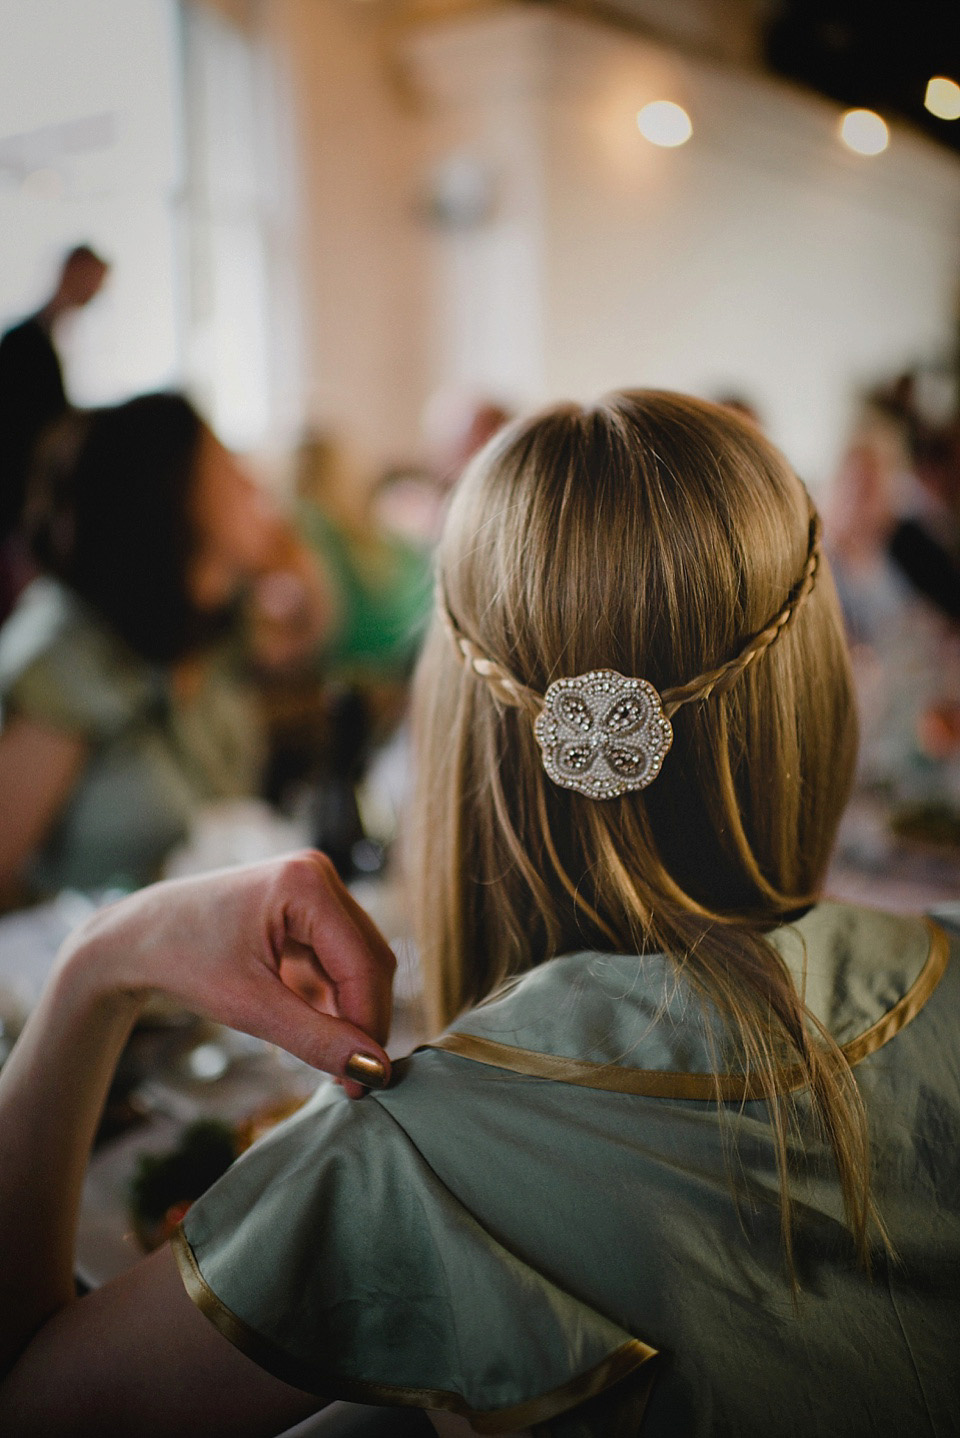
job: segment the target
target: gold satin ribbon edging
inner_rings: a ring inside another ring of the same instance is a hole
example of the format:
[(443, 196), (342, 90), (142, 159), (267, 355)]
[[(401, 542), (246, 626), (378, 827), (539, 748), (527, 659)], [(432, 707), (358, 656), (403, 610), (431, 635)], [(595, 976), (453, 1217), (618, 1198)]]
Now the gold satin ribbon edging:
[[(589, 1088), (646, 1097), (707, 1101), (715, 1100), (740, 1101), (769, 1097), (769, 1089), (760, 1075), (749, 1077), (733, 1074), (687, 1073), (668, 1070), (646, 1070), (573, 1059), (520, 1048), (467, 1033), (451, 1032), (423, 1046), (440, 1049), (483, 1064), (521, 1074)], [(840, 1048), (851, 1068), (884, 1046), (919, 1014), (943, 976), (949, 959), (949, 940), (945, 931), (931, 920), (923, 918), (930, 937), (928, 956), (919, 974), (902, 998), (875, 1023)], [(805, 1081), (799, 1067), (784, 1070), (778, 1092), (793, 1092), (802, 1088)]]
[(397, 1386), (320, 1374), (311, 1365), (292, 1356), (244, 1322), (223, 1303), (206, 1282), (182, 1226), (172, 1234), (171, 1245), (186, 1292), (196, 1306), (227, 1340), (262, 1368), (292, 1387), (319, 1396), (325, 1405), (337, 1400), (385, 1406), (399, 1406), (450, 1411), (467, 1419), (480, 1434), (502, 1434), (543, 1423), (601, 1393), (657, 1357), (657, 1350), (634, 1338), (621, 1345), (592, 1368), (546, 1394), (494, 1412), (471, 1410), (461, 1395), (451, 1391)]

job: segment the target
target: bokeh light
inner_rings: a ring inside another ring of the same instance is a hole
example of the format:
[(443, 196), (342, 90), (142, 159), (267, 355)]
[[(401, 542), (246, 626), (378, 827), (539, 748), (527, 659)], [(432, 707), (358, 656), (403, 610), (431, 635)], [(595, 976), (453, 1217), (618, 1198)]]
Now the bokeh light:
[(960, 119), (960, 84), (946, 76), (934, 76), (928, 81), (924, 102), (925, 108), (936, 117), (948, 121)]
[(889, 142), (889, 130), (884, 120), (873, 111), (864, 109), (853, 109), (845, 112), (841, 118), (839, 134), (844, 144), (854, 152), (867, 156), (877, 155), (887, 149)]
[(690, 117), (683, 107), (673, 101), (661, 100), (648, 103), (637, 113), (637, 126), (644, 138), (656, 145), (669, 148), (677, 147), (687, 142), (692, 137), (693, 129)]

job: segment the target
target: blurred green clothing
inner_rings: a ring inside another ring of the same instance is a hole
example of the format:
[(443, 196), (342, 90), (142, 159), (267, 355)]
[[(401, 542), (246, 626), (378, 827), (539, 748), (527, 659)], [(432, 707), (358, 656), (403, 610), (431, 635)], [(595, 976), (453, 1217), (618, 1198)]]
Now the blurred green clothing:
[(186, 701), (175, 693), (169, 670), (144, 662), (64, 585), (44, 577), (31, 583), (0, 633), (0, 700), (4, 722), (16, 715), (79, 737), (89, 746), (89, 757), (51, 835), (34, 858), (28, 877), (37, 889), (132, 887), (154, 880), (167, 853), (187, 837), (192, 820), (205, 803), (257, 793), (263, 749), (255, 702), (233, 671), (227, 652), (212, 659), (197, 691)]
[(960, 938), (929, 922), (824, 902), (770, 938), (854, 1067), (870, 1120), (876, 1196), (899, 1256), (891, 1263), (877, 1244), (872, 1277), (855, 1262), (832, 1157), (798, 1096), (799, 1128), (789, 1138), (799, 1300), (793, 1301), (783, 1262), (775, 1144), (765, 1101), (714, 1101), (710, 1054), (724, 1051), (717, 1020), (665, 957), (575, 953), (546, 962), (459, 1020), (445, 1037), (396, 1064), (392, 1088), (352, 1103), (328, 1082), (302, 1110), (249, 1151), (189, 1212), (173, 1243), (188, 1293), (217, 1328), (263, 1367), (298, 1387), (332, 1398), (457, 1411), (486, 1433), (532, 1428), (562, 1438), (807, 1438), (816, 1433), (871, 1438), (960, 1431), (956, 1354), (960, 1336), (960, 1052)]
[(320, 562), (323, 573), (332, 586), (337, 606), (334, 631), (320, 655), (326, 671), (339, 675), (394, 680), (408, 677), (423, 636), (432, 601), (430, 554), (393, 535), (377, 532), (358, 544), (317, 505), (302, 501), (297, 513), (300, 533)]

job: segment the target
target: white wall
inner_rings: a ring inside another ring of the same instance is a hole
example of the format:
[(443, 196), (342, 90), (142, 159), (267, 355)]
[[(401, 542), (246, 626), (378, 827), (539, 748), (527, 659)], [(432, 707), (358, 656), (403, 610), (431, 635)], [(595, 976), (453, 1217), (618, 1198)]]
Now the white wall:
[(273, 47), (256, 27), (237, 25), (230, 8), (203, 2), (184, 5), (182, 21), (185, 190), (179, 210), (186, 293), (184, 375), (203, 412), (226, 443), (239, 450), (276, 451), (294, 442), (303, 421), (299, 275), (294, 239), (297, 227), (297, 181), (286, 75)]
[(40, 304), (50, 291), (59, 257), (75, 242), (90, 242), (114, 263), (109, 286), (63, 337), (70, 393), (81, 404), (109, 401), (172, 381), (178, 368), (177, 269), (171, 200), (180, 182), (176, 120), (176, 53), (175, 0), (0, 0), (0, 322), (5, 324)]
[(302, 424), (299, 306), (291, 153), (282, 76), (263, 37), (235, 21), (243, 7), (203, 0), (121, 0), (0, 0), (0, 325), (33, 310), (50, 294), (59, 259), (72, 244), (89, 241), (113, 264), (107, 287), (89, 308), (57, 329), (70, 395), (80, 405), (116, 401), (138, 392), (170, 385), (186, 386), (226, 442), (242, 450), (273, 451), (291, 444)]
[[(499, 373), (523, 400), (590, 396), (621, 385), (659, 385), (708, 394), (734, 387), (754, 398), (775, 438), (812, 483), (830, 475), (857, 386), (953, 346), (960, 257), (960, 160), (902, 127), (894, 127), (889, 152), (871, 159), (850, 155), (835, 138), (838, 109), (787, 86), (743, 72), (717, 69), (616, 32), (540, 12), (506, 11), (424, 31), (409, 45), (410, 62), (428, 101), (433, 163), (444, 144), (469, 153), (496, 178), (498, 210), (489, 224), (435, 238), (442, 354), (448, 380), (489, 389)], [(680, 150), (660, 150), (641, 139), (634, 120), (639, 106), (660, 97), (684, 103), (693, 118), (694, 138)], [(471, 350), (457, 338), (470, 318), (450, 295), (452, 275), (486, 317), (486, 342)], [(531, 274), (527, 302), (518, 302), (524, 285), (505, 276), (502, 247), (511, 235)], [(502, 123), (505, 84), (516, 125), (512, 137)]]

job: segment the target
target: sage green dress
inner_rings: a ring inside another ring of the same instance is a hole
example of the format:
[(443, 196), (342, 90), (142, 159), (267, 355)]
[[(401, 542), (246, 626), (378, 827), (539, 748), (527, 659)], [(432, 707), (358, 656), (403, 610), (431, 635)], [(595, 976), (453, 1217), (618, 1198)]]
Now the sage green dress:
[(31, 862), (29, 877), (37, 889), (134, 887), (155, 879), (168, 852), (187, 836), (192, 820), (207, 802), (256, 794), (263, 748), (255, 702), (233, 671), (232, 655), (213, 656), (200, 687), (187, 701), (175, 694), (169, 670), (149, 664), (134, 653), (64, 585), (45, 577), (31, 583), (0, 632), (0, 705), (4, 724), (15, 714), (81, 738), (89, 747), (86, 763), (51, 835)]
[(453, 1410), (486, 1434), (525, 1428), (570, 1438), (644, 1437), (897, 1438), (960, 1433), (960, 939), (933, 923), (824, 902), (771, 937), (818, 1014), (854, 1066), (870, 1119), (877, 1199), (898, 1253), (893, 1262), (877, 1246), (872, 1277), (857, 1266), (843, 1222), (837, 1179), (824, 1144), (811, 1134), (790, 1144), (799, 1298), (792, 1298), (782, 1260), (776, 1164), (767, 1107), (760, 1099), (715, 1102), (710, 1071), (712, 1021), (662, 956), (570, 955), (551, 960), (457, 1022), (444, 1037), (397, 1064), (392, 1088), (352, 1103), (326, 1081), (305, 1108), (248, 1152), (187, 1214), (174, 1246), (188, 1292), (219, 1330), (273, 1374), (325, 1397)]

